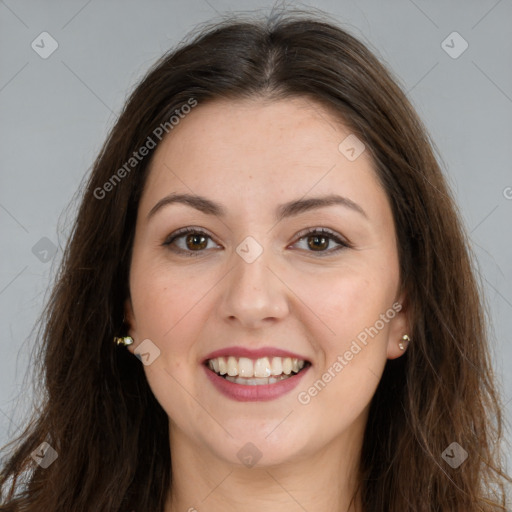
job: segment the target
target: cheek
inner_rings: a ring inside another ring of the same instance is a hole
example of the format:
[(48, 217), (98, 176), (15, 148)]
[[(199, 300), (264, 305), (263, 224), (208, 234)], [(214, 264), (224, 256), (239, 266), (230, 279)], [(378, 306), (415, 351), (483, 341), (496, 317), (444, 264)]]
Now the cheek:
[[(381, 377), (387, 358), (386, 354), (388, 323), (381, 320), (381, 315), (390, 310), (393, 298), (391, 282), (387, 280), (379, 280), (375, 277), (368, 279), (368, 273), (360, 273), (353, 271), (330, 280), (328, 286), (310, 286), (311, 297), (316, 297), (313, 307), (323, 322), (316, 321), (309, 325), (311, 337), (317, 341), (319, 358), (314, 377), (298, 390), (298, 400), (313, 417), (323, 417), (327, 424), (321, 427), (326, 435), (334, 436), (341, 430), (346, 428), (361, 415), (372, 399)], [(389, 315), (388, 322), (393, 317)]]
[(151, 332), (160, 339), (164, 337), (172, 337), (172, 333), (178, 328), (181, 323), (187, 323), (190, 315), (194, 315), (194, 311), (208, 287), (208, 276), (200, 272), (194, 273), (185, 269), (173, 268), (167, 262), (155, 261), (154, 256), (143, 254), (133, 260), (130, 286), (136, 322), (138, 331)]
[(317, 285), (316, 291), (310, 295), (322, 299), (315, 299), (315, 306), (322, 319), (332, 332), (323, 331), (323, 337), (319, 336), (320, 330), (316, 334), (317, 339), (323, 340), (320, 348), (325, 358), (319, 371), (314, 389), (305, 390), (317, 404), (320, 410), (328, 410), (331, 421), (337, 425), (353, 419), (358, 416), (369, 403), (377, 387), (387, 360), (387, 345), (389, 325), (396, 314), (392, 307), (396, 291), (398, 273), (391, 267), (383, 272), (382, 266), (372, 263), (363, 264), (360, 259), (357, 265), (348, 266), (331, 279), (328, 286)]
[[(169, 417), (179, 424), (190, 425), (195, 423), (202, 424), (205, 420), (194, 398), (195, 374), (189, 370), (197, 364), (194, 341), (200, 337), (200, 331), (206, 320), (203, 315), (201, 298), (205, 292), (203, 286), (193, 286), (194, 278), (191, 274), (180, 273), (149, 262), (145, 265), (141, 258), (133, 268), (131, 283), (132, 301), (135, 315), (137, 336), (141, 340), (149, 337), (160, 349), (160, 356), (150, 365), (143, 367), (152, 392)], [(204, 279), (198, 279), (197, 283), (204, 283)]]
[(132, 302), (135, 316), (136, 334), (140, 340), (148, 338), (158, 346), (161, 352), (161, 357), (155, 362), (156, 366), (163, 366), (170, 371), (179, 373), (183, 371), (183, 359), (192, 357), (189, 340), (196, 338), (196, 331), (200, 328), (201, 320), (198, 316), (201, 310), (199, 306), (201, 295), (205, 293), (198, 287), (191, 286), (191, 279), (184, 280), (175, 272), (161, 266), (144, 266), (140, 259), (133, 268), (131, 283)]
[[(330, 350), (342, 350), (344, 346), (366, 329), (371, 327), (392, 305), (396, 289), (394, 274), (389, 272), (385, 273), (374, 266), (359, 264), (338, 269), (323, 277), (315, 276), (302, 280), (301, 289), (301, 295), (307, 298), (305, 302), (312, 312), (312, 319), (316, 317), (316, 322), (312, 322), (311, 326), (315, 329), (317, 336), (324, 340)], [(313, 326), (318, 325), (318, 329)]]

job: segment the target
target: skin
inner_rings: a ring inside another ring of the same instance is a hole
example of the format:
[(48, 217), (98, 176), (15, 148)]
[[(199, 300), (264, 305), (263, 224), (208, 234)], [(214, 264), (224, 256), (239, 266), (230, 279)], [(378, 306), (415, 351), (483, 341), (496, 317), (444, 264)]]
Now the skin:
[[(404, 303), (405, 297), (399, 293), (399, 264), (393, 218), (387, 197), (377, 180), (368, 150), (351, 162), (337, 148), (351, 132), (322, 107), (303, 97), (272, 102), (263, 100), (217, 101), (195, 107), (158, 145), (139, 207), (130, 273), (130, 297), (125, 304), (125, 314), (135, 343), (128, 348), (132, 353), (143, 340), (150, 338), (161, 354), (144, 369), (154, 395), (168, 415), (173, 477), (166, 512), (197, 511), (361, 511), (359, 500), (348, 507), (357, 482), (358, 462), (370, 404), (387, 360), (403, 355), (398, 345), (403, 334), (408, 333), (407, 313), (404, 308), (390, 320), (306, 406), (298, 401), (298, 393), (309, 389), (349, 348), (360, 332), (371, 326), (395, 303)], [(303, 355), (312, 365), (296, 389), (274, 400), (263, 402), (237, 402), (222, 395), (210, 384), (200, 363), (211, 351), (237, 345), (258, 348), (269, 345)], [(362, 206), (366, 216), (340, 204), (312, 210), (275, 222), (275, 206), (295, 199), (315, 197), (337, 193)], [(228, 210), (225, 219), (209, 215), (183, 204), (166, 205), (148, 220), (147, 214), (160, 199), (173, 192), (198, 194), (220, 203)], [(349, 240), (353, 247), (326, 254), (339, 245), (333, 239), (316, 250), (314, 236), (297, 235), (308, 228), (329, 228), (342, 238)], [(209, 235), (207, 248), (183, 235), (170, 246), (162, 245), (175, 230), (189, 226), (202, 229)], [(263, 247), (263, 253), (251, 264), (242, 259), (235, 249), (249, 235)], [(236, 453), (250, 441), (263, 454), (256, 467), (244, 467)], [(199, 254), (192, 258), (172, 251), (172, 247)]]

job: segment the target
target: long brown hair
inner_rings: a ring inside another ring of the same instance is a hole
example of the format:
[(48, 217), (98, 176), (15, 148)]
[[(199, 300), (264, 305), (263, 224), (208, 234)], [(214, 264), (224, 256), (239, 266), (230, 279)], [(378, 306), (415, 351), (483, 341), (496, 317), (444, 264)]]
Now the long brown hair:
[[(125, 165), (160, 125), (169, 127), (169, 118), (192, 99), (199, 105), (217, 99), (266, 98), (272, 101), (300, 96), (331, 111), (363, 141), (373, 157), (378, 177), (391, 202), (397, 234), (402, 288), (407, 292), (412, 341), (405, 355), (388, 363), (372, 401), (360, 462), (360, 490), (364, 511), (505, 511), (505, 482), (512, 481), (501, 468), (500, 455), (503, 422), (501, 406), (490, 364), (485, 309), (466, 234), (433, 150), (434, 145), (396, 80), (364, 44), (321, 14), (286, 10), (273, 16), (257, 19), (230, 18), (204, 26), (192, 39), (162, 57), (134, 89), (94, 164), (83, 191), (80, 206), (50, 299), (41, 317), (41, 343), (36, 353), (37, 381), (44, 391), (41, 403), (22, 434), (2, 449), (17, 444), (3, 461), (0, 483), (3, 511), (49, 512), (126, 511), (162, 512), (171, 481), (168, 418), (150, 390), (140, 361), (111, 342), (123, 329), (123, 303), (128, 294), (128, 275), (137, 209), (154, 148), (135, 165)], [(46, 440), (59, 456), (47, 469), (36, 464), (30, 455)], [(441, 455), (455, 441), (469, 454), (461, 467), (452, 468)]]

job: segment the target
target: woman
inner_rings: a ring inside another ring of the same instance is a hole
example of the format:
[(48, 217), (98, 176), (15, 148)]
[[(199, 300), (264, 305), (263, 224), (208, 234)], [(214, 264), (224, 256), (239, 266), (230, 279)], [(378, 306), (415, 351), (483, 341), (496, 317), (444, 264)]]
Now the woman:
[(62, 270), (45, 313), (44, 343), (40, 357), (47, 398), (1, 470), (4, 511), (283, 511), (505, 511), (504, 483), (512, 480), (500, 469), (501, 409), (490, 366), (483, 311), (465, 234), (425, 129), (391, 75), (362, 43), (324, 18), (288, 13), (267, 21), (228, 20), (205, 28), (195, 39), (164, 56), (134, 90), (95, 163), (62, 264)]

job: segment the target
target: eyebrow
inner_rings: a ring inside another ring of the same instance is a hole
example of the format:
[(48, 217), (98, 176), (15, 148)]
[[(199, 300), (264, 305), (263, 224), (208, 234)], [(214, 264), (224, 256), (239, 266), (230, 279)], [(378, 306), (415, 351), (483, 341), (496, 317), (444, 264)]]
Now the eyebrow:
[[(295, 200), (279, 205), (276, 210), (276, 220), (278, 221), (312, 210), (334, 205), (340, 205), (357, 212), (368, 219), (368, 216), (361, 206), (350, 199), (336, 194)], [(227, 211), (224, 206), (203, 196), (191, 194), (185, 194), (171, 193), (158, 201), (149, 212), (147, 216), (147, 220), (154, 216), (157, 212), (166, 206), (177, 203), (187, 205), (200, 211), (205, 214), (225, 218), (227, 215)]]

